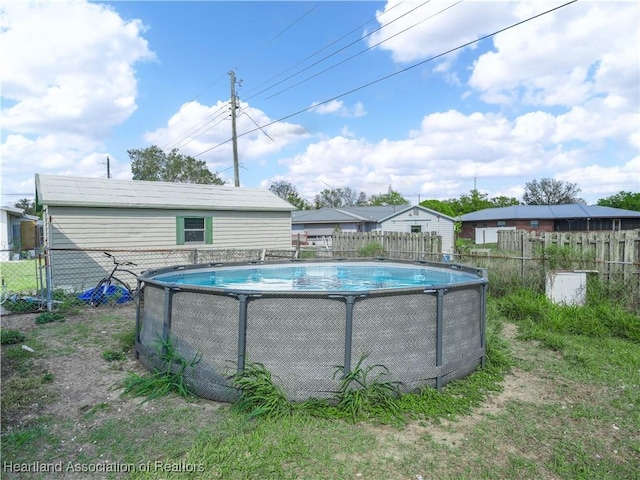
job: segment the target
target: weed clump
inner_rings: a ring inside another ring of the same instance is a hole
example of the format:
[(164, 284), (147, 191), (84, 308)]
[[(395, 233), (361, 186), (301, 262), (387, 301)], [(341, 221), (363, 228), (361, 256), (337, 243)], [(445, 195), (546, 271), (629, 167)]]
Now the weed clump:
[(7, 329), (2, 329), (0, 332), (0, 343), (3, 345), (7, 345), (16, 344), (24, 341), (26, 338), (24, 334), (17, 330)]
[(386, 252), (382, 244), (375, 242), (370, 242), (359, 249), (357, 253), (358, 257), (382, 257), (386, 255)]
[(117, 389), (123, 389), (122, 395), (136, 397), (146, 397), (143, 403), (166, 395), (170, 393), (175, 393), (186, 399), (193, 395), (192, 387), (188, 383), (185, 376), (188, 369), (193, 369), (200, 361), (200, 354), (196, 354), (191, 360), (184, 359), (177, 350), (171, 338), (159, 340), (157, 355), (161, 364), (161, 368), (155, 368), (153, 373), (142, 376), (130, 371), (128, 376), (115, 384), (112, 388)]
[[(392, 421), (402, 415), (398, 404), (399, 392), (399, 386), (397, 382), (387, 381), (382, 378), (390, 374), (388, 368), (379, 364), (363, 366), (368, 354), (364, 354), (360, 358), (355, 367), (343, 376), (337, 396), (338, 403), (336, 407), (339, 412), (347, 415), (354, 422), (365, 419), (372, 418), (384, 419)], [(339, 374), (343, 374), (344, 368), (338, 365), (334, 374), (334, 379)]]
[(35, 317), (35, 324), (43, 324), (55, 322), (61, 322), (65, 321), (65, 317), (62, 313), (58, 312), (44, 312)]
[(276, 384), (271, 374), (263, 364), (259, 363), (248, 363), (242, 371), (237, 373), (233, 377), (233, 381), (236, 388), (240, 389), (240, 395), (238, 399), (234, 404), (234, 409), (238, 411), (248, 413), (249, 418), (260, 416), (272, 418), (285, 416), (291, 413), (291, 405), (288, 401), (282, 388)]

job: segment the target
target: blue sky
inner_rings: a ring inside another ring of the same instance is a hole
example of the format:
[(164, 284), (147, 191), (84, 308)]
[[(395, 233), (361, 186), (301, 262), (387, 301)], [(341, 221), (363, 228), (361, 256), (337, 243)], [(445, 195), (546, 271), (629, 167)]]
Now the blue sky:
[(106, 177), (108, 155), (113, 178), (132, 178), (127, 150), (156, 145), (202, 159), (229, 184), (234, 184), (229, 103), (231, 69), (237, 73), (239, 105), (237, 125), (241, 185), (268, 188), (274, 181), (290, 181), (308, 201), (325, 188), (348, 188), (371, 195), (394, 189), (411, 201), (456, 198), (475, 187), (492, 197), (500, 195), (521, 198), (526, 182), (547, 177), (577, 184), (588, 204), (623, 190), (640, 192), (640, 3), (582, 0), (461, 49), (457, 47), (568, 2), (560, 1), (432, 1), (172, 2), (8, 1), (0, 6), (0, 58), (2, 86), (1, 147), (2, 205), (33, 197), (35, 173)]

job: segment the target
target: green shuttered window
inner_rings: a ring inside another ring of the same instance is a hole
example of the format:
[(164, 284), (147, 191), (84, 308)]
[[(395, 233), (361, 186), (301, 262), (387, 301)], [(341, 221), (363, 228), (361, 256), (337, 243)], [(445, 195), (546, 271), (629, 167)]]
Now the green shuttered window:
[(181, 216), (176, 218), (176, 242), (178, 245), (191, 244), (213, 244), (212, 217), (191, 217)]

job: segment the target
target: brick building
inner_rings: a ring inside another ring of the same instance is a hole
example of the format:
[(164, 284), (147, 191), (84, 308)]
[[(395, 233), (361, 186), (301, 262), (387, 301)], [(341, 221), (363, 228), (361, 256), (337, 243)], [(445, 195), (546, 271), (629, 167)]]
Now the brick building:
[(558, 231), (614, 231), (640, 229), (640, 212), (601, 206), (593, 206), (578, 204), (567, 204), (565, 205), (523, 205), (486, 209), (463, 215), (458, 219), (462, 222), (460, 237), (472, 239), (476, 238), (476, 229), (497, 229), (504, 228), (531, 231), (549, 232)]

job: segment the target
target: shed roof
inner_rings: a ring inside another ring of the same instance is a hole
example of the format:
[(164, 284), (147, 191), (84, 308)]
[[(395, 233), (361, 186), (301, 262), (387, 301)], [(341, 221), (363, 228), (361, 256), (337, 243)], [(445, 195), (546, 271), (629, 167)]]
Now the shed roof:
[(291, 211), (296, 209), (292, 205), (266, 189), (257, 188), (147, 181), (106, 179), (36, 174), (35, 178), (36, 188), (36, 201), (38, 205), (62, 206), (101, 207), (170, 209), (209, 210), (280, 211)]
[(485, 221), (515, 219), (576, 219), (599, 218), (640, 218), (640, 212), (595, 205), (569, 204), (562, 205), (520, 205), (497, 208), (491, 208), (469, 213), (461, 216), (460, 220), (464, 222), (469, 221)]
[(390, 206), (369, 206), (353, 207), (325, 208), (314, 210), (299, 210), (292, 213), (292, 224), (327, 223), (354, 222), (377, 223), (387, 220), (408, 210), (416, 207), (429, 212), (451, 220), (453, 219), (439, 212), (434, 211), (421, 206), (413, 205), (394, 205)]

